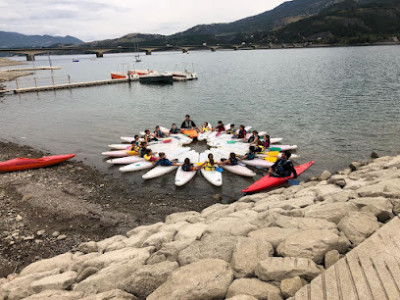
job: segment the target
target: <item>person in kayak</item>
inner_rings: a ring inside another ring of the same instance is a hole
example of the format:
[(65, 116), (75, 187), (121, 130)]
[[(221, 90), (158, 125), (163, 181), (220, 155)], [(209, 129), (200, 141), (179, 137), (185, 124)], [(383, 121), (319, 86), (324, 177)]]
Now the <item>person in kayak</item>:
[(170, 134), (177, 134), (181, 132), (181, 131), (178, 127), (177, 129), (176, 123), (173, 123), (171, 128), (170, 130)]
[(235, 138), (241, 139), (245, 139), (247, 134), (246, 130), (245, 129), (244, 125), (240, 125), (239, 128), (239, 132), (236, 136), (235, 134)]
[(191, 162), (189, 158), (185, 158), (184, 162), (181, 167), (183, 171), (187, 172), (194, 171), (198, 170), (199, 167), (193, 165), (195, 164), (191, 163)]
[(148, 148), (147, 150), (147, 143), (145, 142), (143, 142), (140, 144), (139, 155), (142, 158), (144, 158), (144, 156), (147, 152)]
[(175, 163), (168, 160), (165, 153), (164, 152), (160, 152), (159, 155), (159, 159), (156, 161), (152, 163), (156, 166), (160, 165), (161, 166), (180, 166), (180, 164)]
[(254, 146), (250, 146), (249, 148), (249, 152), (244, 155), (240, 160), (252, 160), (256, 158), (256, 148)]
[(270, 137), (267, 133), (264, 137), (264, 144), (263, 142), (264, 149), (265, 149), (269, 148), (271, 144), (270, 139)]
[(212, 153), (210, 153), (208, 154), (208, 158), (202, 165), (201, 163), (200, 168), (204, 167), (205, 171), (216, 171), (216, 169), (217, 165), (215, 161)]
[(291, 153), (288, 151), (284, 151), (282, 154), (280, 159), (269, 169), (268, 174), (273, 177), (287, 177), (291, 175), (292, 173), (294, 178), (297, 178), (297, 173), (294, 167), (292, 162), (290, 160)]
[(222, 165), (230, 165), (235, 166), (233, 165), (238, 165), (239, 161), (239, 160), (234, 152), (231, 152), (229, 156), (229, 159), (221, 159), (221, 162), (217, 164)]
[(131, 146), (129, 147), (129, 151), (137, 151), (138, 153), (140, 146), (139, 139), (139, 135), (135, 135), (133, 141), (131, 141)]
[(234, 135), (236, 131), (235, 129), (235, 125), (234, 124), (230, 124), (230, 128), (227, 130), (227, 134), (233, 134)]
[(154, 163), (160, 159), (156, 157), (155, 157), (152, 150), (151, 149), (147, 149), (147, 150), (143, 157), (146, 161), (153, 162), (151, 163), (156, 164)]
[(211, 130), (209, 126), (209, 123), (208, 122), (204, 122), (204, 123), (201, 130), (202, 133), (207, 132)]
[(264, 151), (264, 147), (263, 144), (260, 139), (258, 135), (258, 131), (257, 130), (253, 130), (253, 133), (248, 140), (249, 143), (255, 147), (255, 152), (262, 152)]
[(148, 143), (152, 141), (158, 141), (158, 139), (152, 135), (151, 134), (149, 129), (146, 129), (145, 132), (144, 139), (146, 143)]
[(160, 139), (165, 137), (165, 134), (161, 131), (160, 126), (156, 126), (155, 129), (154, 134), (155, 138)]
[(181, 131), (182, 129), (187, 130), (196, 129), (198, 132), (198, 129), (195, 123), (190, 119), (190, 115), (186, 115), (184, 120), (181, 125)]
[(226, 130), (226, 129), (222, 121), (218, 121), (218, 124), (215, 128), (215, 130), (219, 133), (220, 133)]

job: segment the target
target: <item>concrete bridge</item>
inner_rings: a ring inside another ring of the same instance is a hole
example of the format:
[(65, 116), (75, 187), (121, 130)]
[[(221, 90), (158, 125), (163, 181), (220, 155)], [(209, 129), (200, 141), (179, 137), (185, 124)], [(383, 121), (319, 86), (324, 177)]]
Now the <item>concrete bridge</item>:
[[(91, 48), (87, 47), (70, 46), (47, 48), (0, 48), (0, 52), (22, 54), (26, 56), (27, 61), (31, 61), (35, 60), (35, 55), (47, 53), (60, 52), (71, 52), (71, 51), (83, 53), (94, 53), (99, 58), (105, 56), (103, 54), (111, 51), (115, 53), (126, 52), (136, 52), (138, 51), (143, 52), (147, 55), (151, 55), (155, 51), (182, 51), (182, 53), (188, 53), (189, 51), (202, 50), (209, 50), (213, 52), (217, 51), (219, 49), (224, 49), (237, 50), (241, 49), (245, 50), (256, 49), (270, 49), (272, 45), (268, 44), (263, 45), (259, 44), (225, 44), (209, 45), (205, 43), (199, 45), (176, 45), (154, 46), (144, 46), (139, 48), (135, 47), (115, 46), (117, 47), (95, 47)], [(284, 48), (288, 47), (287, 45), (280, 45), (278, 46)]]

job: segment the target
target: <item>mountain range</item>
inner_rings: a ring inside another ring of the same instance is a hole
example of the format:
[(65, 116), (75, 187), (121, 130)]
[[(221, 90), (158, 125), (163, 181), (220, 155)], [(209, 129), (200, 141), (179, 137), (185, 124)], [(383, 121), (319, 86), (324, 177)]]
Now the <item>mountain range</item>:
[(68, 35), (64, 37), (57, 36), (43, 35), (26, 35), (14, 32), (10, 32), (0, 31), (0, 48), (12, 48), (35, 47), (47, 47), (59, 44), (65, 45), (76, 44), (81, 44), (85, 42), (75, 37)]

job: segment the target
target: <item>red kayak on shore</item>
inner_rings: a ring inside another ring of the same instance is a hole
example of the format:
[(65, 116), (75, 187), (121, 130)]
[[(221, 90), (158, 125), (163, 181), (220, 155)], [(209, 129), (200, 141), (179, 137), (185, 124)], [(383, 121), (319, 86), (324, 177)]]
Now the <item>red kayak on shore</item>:
[(68, 154), (64, 155), (45, 156), (41, 158), (18, 158), (2, 162), (0, 162), (0, 172), (6, 172), (24, 170), (38, 168), (45, 167), (61, 163), (74, 157), (76, 154)]
[[(293, 175), (292, 175), (288, 177), (272, 177), (268, 175), (266, 175), (245, 189), (242, 190), (242, 192), (247, 193), (252, 193), (259, 192), (263, 190), (267, 189), (286, 183), (288, 180), (293, 179)], [(310, 161), (310, 162), (297, 166), (295, 166), (296, 171), (299, 176), (301, 174), (314, 164), (315, 161)]]

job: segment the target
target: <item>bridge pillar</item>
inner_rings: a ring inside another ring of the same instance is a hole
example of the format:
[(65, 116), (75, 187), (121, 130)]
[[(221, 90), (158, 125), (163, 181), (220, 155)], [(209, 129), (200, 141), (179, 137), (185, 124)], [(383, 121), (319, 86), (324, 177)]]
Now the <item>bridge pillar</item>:
[(146, 52), (146, 55), (151, 55), (152, 54), (152, 50), (148, 50), (150, 49), (146, 50), (145, 54)]
[(26, 57), (27, 61), (35, 61), (35, 57), (34, 54), (26, 54)]
[(102, 58), (103, 56), (103, 52), (96, 52), (96, 57), (98, 58)]

